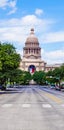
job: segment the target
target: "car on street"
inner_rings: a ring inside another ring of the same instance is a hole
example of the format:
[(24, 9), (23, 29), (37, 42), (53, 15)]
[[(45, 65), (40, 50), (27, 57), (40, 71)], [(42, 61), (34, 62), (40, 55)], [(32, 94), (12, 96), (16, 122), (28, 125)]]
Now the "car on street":
[(55, 84), (51, 84), (50, 88), (53, 89), (55, 89)]
[(55, 88), (55, 89), (60, 91), (61, 90), (61, 86), (60, 85), (56, 85)]

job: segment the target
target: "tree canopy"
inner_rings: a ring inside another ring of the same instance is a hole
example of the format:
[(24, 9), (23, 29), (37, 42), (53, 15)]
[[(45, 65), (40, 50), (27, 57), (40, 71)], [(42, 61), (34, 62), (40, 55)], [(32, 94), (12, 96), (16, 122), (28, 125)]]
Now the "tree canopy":
[(34, 82), (35, 80), (37, 84), (44, 84), (45, 82), (45, 72), (43, 71), (38, 71), (40, 72), (36, 71), (33, 75)]
[(3, 84), (4, 84), (5, 81), (6, 83), (6, 79), (11, 78), (11, 72), (12, 72), (19, 67), (20, 59), (21, 59), (19, 53), (18, 55), (15, 48), (12, 44), (8, 43), (0, 43), (0, 83)]

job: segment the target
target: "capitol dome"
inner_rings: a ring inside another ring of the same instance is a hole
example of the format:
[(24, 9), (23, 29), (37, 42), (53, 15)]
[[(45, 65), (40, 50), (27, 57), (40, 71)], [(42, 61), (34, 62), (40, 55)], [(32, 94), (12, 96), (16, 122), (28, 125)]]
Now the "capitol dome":
[(26, 41), (26, 43), (39, 43), (38, 40), (38, 39), (34, 34), (34, 29), (33, 28), (29, 31), (31, 31), (29, 36), (28, 37)]

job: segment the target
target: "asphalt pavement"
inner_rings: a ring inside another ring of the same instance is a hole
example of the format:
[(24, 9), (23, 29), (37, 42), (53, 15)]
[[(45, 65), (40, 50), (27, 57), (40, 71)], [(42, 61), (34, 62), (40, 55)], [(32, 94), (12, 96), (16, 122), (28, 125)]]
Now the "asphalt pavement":
[(64, 92), (58, 91), (40, 86), (34, 85), (36, 86), (29, 85), (31, 86), (22, 86), (19, 88), (8, 89), (7, 91), (0, 92), (0, 130), (58, 130), (64, 130)]

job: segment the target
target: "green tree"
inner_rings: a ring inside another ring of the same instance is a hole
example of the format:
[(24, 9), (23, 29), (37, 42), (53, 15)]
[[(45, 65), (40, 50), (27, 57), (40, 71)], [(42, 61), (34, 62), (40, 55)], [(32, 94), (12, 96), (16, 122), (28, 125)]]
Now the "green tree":
[(61, 80), (64, 79), (64, 63), (63, 65), (59, 67), (54, 69), (53, 71), (49, 71), (46, 73), (47, 81), (50, 83), (56, 83), (60, 84)]
[(60, 79), (63, 80), (64, 80), (64, 63), (60, 68), (61, 72), (60, 75)]
[(23, 84), (29, 84), (29, 82), (31, 79), (31, 74), (29, 72), (25, 71), (24, 70), (20, 78), (20, 83)]
[(10, 78), (11, 85), (12, 83), (21, 84), (29, 84), (29, 82), (31, 79), (31, 74), (29, 72), (20, 70), (21, 69), (15, 69), (14, 71), (10, 71), (10, 73), (9, 73), (11, 77)]
[(0, 42), (0, 80), (1, 84), (6, 84), (7, 79), (10, 78), (11, 81), (12, 75), (11, 77), (11, 72), (12, 72), (19, 67), (20, 59), (21, 59), (19, 54), (17, 54), (17, 53), (14, 46), (9, 43), (5, 43), (1, 44)]
[(34, 82), (35, 80), (37, 84), (45, 84), (46, 80), (46, 76), (44, 71), (38, 71), (40, 72), (36, 71), (33, 75)]

